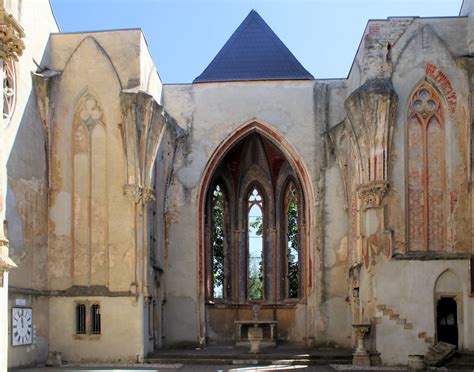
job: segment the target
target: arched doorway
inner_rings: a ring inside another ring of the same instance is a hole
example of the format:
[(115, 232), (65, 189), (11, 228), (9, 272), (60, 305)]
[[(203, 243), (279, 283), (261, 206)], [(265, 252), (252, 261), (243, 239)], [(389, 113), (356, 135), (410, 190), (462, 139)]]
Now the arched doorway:
[(294, 152), (281, 144), (285, 142), (283, 138), (275, 138), (271, 129), (255, 122), (242, 127), (211, 156), (201, 187), (200, 200), (202, 215), (200, 222), (202, 240), (200, 244), (202, 263), (201, 270), (204, 317), (203, 335), (208, 341), (231, 340), (241, 337), (235, 334), (239, 321), (252, 319), (257, 306), (259, 320), (269, 320), (268, 329), (264, 329), (264, 334), (271, 334), (274, 328), (270, 327), (271, 322), (278, 322), (279, 338), (288, 339), (297, 316), (296, 311), (297, 307), (305, 306), (307, 287), (310, 282), (308, 272), (310, 264), (306, 251), (309, 238), (306, 227), (309, 222), (309, 214), (305, 201), (307, 197), (309, 186), (301, 161), (295, 161)]
[(462, 348), (464, 339), (462, 329), (457, 326), (462, 322), (463, 313), (462, 306), (463, 291), (461, 282), (455, 272), (451, 269), (447, 269), (438, 276), (434, 287), (436, 338), (438, 342), (445, 342), (456, 346)]
[(438, 342), (445, 342), (453, 345), (458, 346), (458, 333), (457, 310), (457, 304), (454, 297), (443, 297), (438, 300), (437, 307), (437, 336)]

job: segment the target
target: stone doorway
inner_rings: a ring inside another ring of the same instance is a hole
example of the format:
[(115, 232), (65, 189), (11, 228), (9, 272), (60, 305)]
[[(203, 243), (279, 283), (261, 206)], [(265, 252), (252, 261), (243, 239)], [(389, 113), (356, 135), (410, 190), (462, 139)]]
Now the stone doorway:
[(437, 304), (437, 330), (438, 342), (442, 341), (453, 345), (458, 346), (458, 336), (457, 313), (457, 304), (454, 297), (442, 297)]

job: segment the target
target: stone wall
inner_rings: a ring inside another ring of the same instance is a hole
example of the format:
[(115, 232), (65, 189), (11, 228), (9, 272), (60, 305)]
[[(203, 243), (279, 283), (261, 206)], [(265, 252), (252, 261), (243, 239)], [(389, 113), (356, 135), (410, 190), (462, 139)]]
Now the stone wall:
[[(12, 307), (25, 306), (33, 308), (33, 345), (12, 347), (11, 319), (0, 322), (9, 328), (4, 340), (8, 341), (9, 366), (25, 365), (40, 362), (46, 359), (48, 343), (48, 305), (46, 299), (38, 296), (38, 291), (46, 289), (48, 264), (47, 251), (47, 195), (48, 191), (46, 164), (45, 139), (41, 120), (32, 89), (31, 72), (37, 68), (34, 61), (39, 63), (43, 59), (50, 31), (55, 33), (58, 29), (48, 1), (36, 1), (34, 8), (21, 1), (9, 1), (5, 2), (7, 12), (15, 18), (24, 30), (26, 36), (24, 40), (25, 46), (23, 54), (15, 64), (16, 80), (16, 103), (10, 121), (1, 128), (4, 132), (3, 153), (7, 178), (5, 184), (7, 188), (4, 196), (6, 200), (4, 212), (8, 228), (8, 238), (10, 242), (10, 255), (18, 266), (9, 275), (9, 292), (8, 313), (10, 317)], [(7, 355), (6, 351), (0, 350), (0, 355)]]

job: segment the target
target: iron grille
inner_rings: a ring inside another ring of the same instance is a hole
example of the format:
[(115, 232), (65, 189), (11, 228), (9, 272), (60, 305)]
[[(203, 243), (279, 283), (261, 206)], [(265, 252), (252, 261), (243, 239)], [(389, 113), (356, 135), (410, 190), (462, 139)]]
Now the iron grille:
[(76, 307), (76, 334), (86, 334), (86, 308), (85, 304), (77, 304)]
[(91, 334), (100, 334), (101, 332), (101, 325), (100, 310), (100, 306), (97, 304), (95, 304), (91, 306)]

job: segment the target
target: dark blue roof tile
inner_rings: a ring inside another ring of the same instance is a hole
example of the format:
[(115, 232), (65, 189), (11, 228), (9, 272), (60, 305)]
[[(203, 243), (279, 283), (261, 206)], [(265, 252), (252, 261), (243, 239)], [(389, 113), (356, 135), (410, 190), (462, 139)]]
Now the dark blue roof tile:
[(195, 79), (193, 83), (256, 80), (313, 80), (314, 78), (299, 62), (256, 11), (252, 10), (226, 43), (202, 74)]

